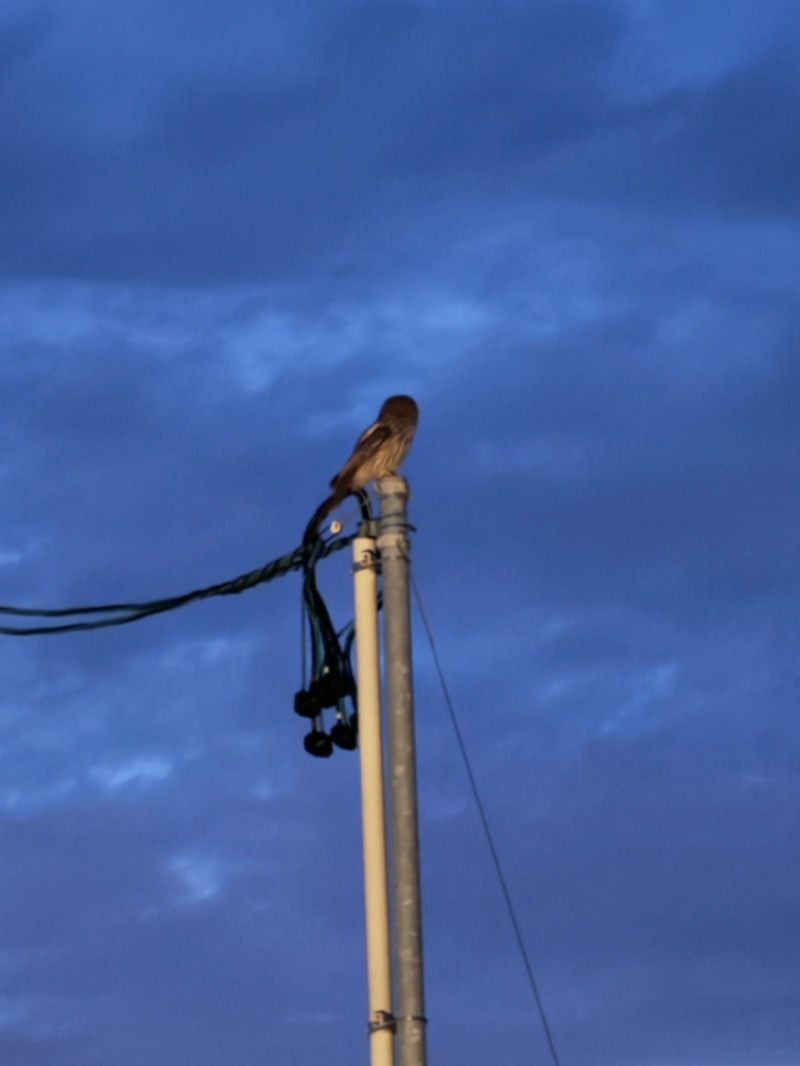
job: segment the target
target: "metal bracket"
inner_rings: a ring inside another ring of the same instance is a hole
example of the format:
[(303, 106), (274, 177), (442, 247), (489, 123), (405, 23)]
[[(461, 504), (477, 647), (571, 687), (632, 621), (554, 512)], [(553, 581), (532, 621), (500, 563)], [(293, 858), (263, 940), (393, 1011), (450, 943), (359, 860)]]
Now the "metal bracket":
[(373, 1017), (368, 1026), (368, 1035), (387, 1030), (396, 1033), (397, 1029), (397, 1025), (395, 1017), (389, 1011), (378, 1010), (373, 1013)]
[(362, 561), (354, 562), (352, 569), (353, 573), (363, 570), (374, 570), (379, 573), (380, 571), (380, 553), (375, 549), (371, 549), (362, 553)]

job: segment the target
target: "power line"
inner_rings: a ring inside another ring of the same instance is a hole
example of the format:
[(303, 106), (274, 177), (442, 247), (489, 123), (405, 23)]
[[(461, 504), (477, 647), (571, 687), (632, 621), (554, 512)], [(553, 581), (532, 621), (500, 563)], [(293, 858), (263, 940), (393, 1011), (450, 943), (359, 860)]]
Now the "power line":
[[(250, 571), (235, 578), (177, 596), (138, 603), (119, 603), (61, 608), (28, 608), (0, 605), (0, 614), (13, 616), (46, 619), (73, 618), (86, 615), (107, 614), (111, 617), (88, 621), (71, 621), (55, 625), (11, 626), (0, 627), (0, 635), (27, 636), (96, 629), (126, 624), (181, 607), (193, 602), (215, 596), (238, 594), (290, 572), (304, 568), (308, 561), (309, 549), (307, 545), (302, 545), (292, 551), (255, 570)], [(350, 545), (353, 539), (352, 535), (323, 542), (315, 547), (315, 559), (322, 558)]]
[(456, 716), (454, 706), (444, 675), (430, 624), (422, 602), (418, 587), (412, 573), (412, 587), (423, 624), (431, 649), (433, 658), (468, 779), (494, 865), (495, 870), (502, 892), (532, 993), (546, 1038), (553, 1064), (561, 1066), (551, 1029), (526, 948), (503, 870), (461, 731)]

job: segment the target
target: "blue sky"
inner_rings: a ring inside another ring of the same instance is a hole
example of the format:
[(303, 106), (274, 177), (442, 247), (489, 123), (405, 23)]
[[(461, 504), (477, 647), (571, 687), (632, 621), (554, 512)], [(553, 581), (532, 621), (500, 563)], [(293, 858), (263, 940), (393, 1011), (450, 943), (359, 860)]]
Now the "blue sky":
[[(408, 463), (416, 572), (563, 1066), (796, 1066), (800, 1061), (800, 904), (798, 425), (800, 418), (800, 8), (788, 1), (427, 2), (7, 0), (0, 12), (0, 462), (0, 603), (52, 605), (159, 597), (236, 576), (295, 547), (330, 478), (387, 395), (408, 391), (420, 402), (420, 429)], [(326, 763), (307, 758), (291, 700), (299, 682), (299, 579), (294, 575), (252, 591), (109, 632), (0, 641), (0, 1059), (9, 1066), (237, 1066), (367, 1061), (357, 759), (341, 751)], [(415, 644), (430, 1061), (512, 1066), (549, 1061), (420, 625)], [(322, 577), (336, 618), (350, 618), (347, 559), (328, 560)]]

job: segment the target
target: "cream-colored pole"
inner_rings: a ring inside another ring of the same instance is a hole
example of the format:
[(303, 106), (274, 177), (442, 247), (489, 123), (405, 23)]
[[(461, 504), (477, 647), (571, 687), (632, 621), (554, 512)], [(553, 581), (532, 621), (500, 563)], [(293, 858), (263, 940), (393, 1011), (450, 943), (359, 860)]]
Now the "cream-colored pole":
[[(380, 687), (379, 642), (377, 596), (377, 558), (376, 541), (372, 536), (360, 535), (353, 540), (355, 616), (358, 698), (358, 740), (360, 754), (369, 1005), (370, 1058), (371, 1066), (394, 1066), (394, 1020), (392, 1014), (388, 882)], [(369, 531), (365, 523), (361, 532)]]

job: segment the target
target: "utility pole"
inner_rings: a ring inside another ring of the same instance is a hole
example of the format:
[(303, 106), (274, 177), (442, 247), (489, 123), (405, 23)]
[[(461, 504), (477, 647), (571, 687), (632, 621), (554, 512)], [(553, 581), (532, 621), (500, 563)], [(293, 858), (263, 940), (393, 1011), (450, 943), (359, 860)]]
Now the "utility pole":
[(387, 870), (385, 800), (380, 690), (379, 639), (377, 596), (378, 555), (374, 532), (376, 522), (363, 521), (353, 546), (355, 615), (358, 682), (358, 723), (361, 778), (362, 813), (369, 1007), (370, 1066), (394, 1066), (394, 1031), (391, 996), (391, 963)]
[(399, 1042), (399, 1066), (426, 1066), (426, 1050), (418, 820), (409, 587), (409, 528), (407, 518), (408, 485), (404, 477), (393, 475), (378, 480), (377, 487), (380, 503), (380, 521), (377, 545), (380, 554), (383, 592), (385, 678), (388, 712), (391, 837), (396, 1008), (395, 1017)]

